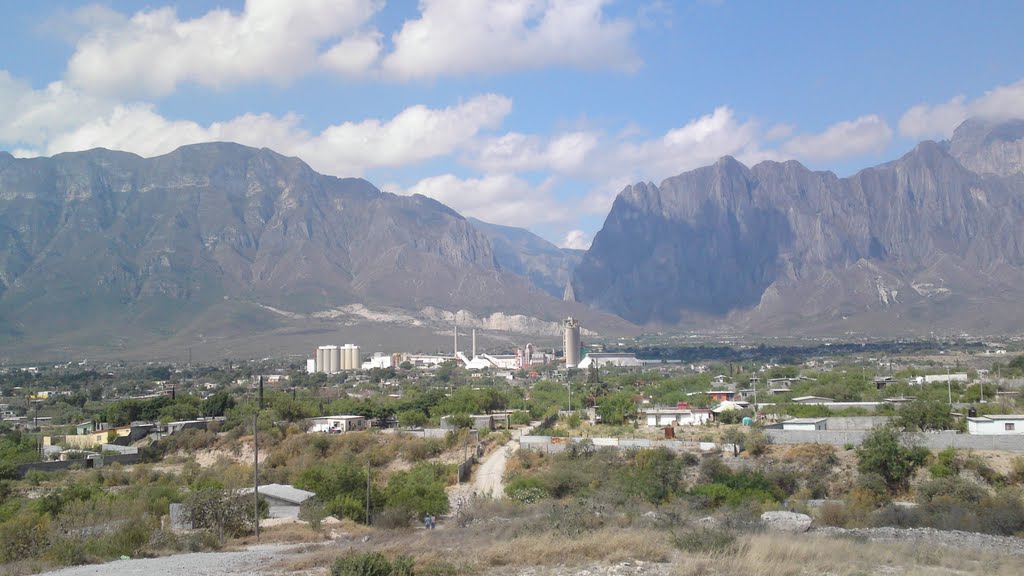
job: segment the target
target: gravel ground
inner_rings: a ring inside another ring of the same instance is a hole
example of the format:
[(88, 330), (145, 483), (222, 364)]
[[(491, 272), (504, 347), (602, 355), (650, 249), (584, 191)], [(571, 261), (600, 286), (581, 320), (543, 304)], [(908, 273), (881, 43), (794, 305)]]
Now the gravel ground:
[(945, 531), (928, 528), (917, 528), (905, 529), (889, 527), (850, 529), (831, 527), (822, 527), (813, 529), (808, 533), (834, 537), (848, 537), (875, 542), (904, 542), (911, 541), (934, 545), (985, 550), (1015, 555), (1024, 556), (1024, 539), (1019, 538), (958, 531)]
[(290, 551), (302, 547), (292, 544), (270, 544), (254, 546), (238, 551), (184, 554), (155, 558), (120, 560), (104, 564), (79, 566), (43, 573), (48, 576), (207, 576), (226, 575), (255, 576), (271, 573), (265, 567), (287, 555)]

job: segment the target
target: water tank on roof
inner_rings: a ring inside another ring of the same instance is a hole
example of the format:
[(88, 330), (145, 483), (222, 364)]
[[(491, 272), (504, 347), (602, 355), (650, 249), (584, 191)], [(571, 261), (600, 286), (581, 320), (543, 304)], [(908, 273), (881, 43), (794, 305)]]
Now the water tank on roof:
[(753, 419), (748, 416), (744, 416), (741, 421), (743, 426), (751, 426), (753, 423)]

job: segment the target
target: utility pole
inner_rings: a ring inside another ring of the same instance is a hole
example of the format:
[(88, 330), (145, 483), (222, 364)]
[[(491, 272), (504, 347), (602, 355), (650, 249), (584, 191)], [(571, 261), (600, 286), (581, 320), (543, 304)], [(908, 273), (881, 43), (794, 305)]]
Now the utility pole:
[(254, 508), (255, 534), (257, 542), (259, 542), (260, 534), (259, 512), (258, 471), (258, 410), (253, 416), (254, 444)]
[(371, 487), (370, 472), (371, 474), (370, 463), (368, 459), (367, 464), (367, 475), (366, 498), (366, 524), (370, 526), (370, 493)]
[(949, 402), (950, 406), (952, 405), (951, 384), (950, 377), (949, 368), (947, 365), (947, 386), (948, 390)]

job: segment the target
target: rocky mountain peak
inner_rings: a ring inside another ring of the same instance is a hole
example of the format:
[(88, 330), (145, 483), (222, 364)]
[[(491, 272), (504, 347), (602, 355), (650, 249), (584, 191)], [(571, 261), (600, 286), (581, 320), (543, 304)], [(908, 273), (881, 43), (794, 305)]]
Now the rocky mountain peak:
[(981, 174), (992, 174), (1000, 176), (1007, 176), (1024, 173), (1024, 119), (1014, 119), (1001, 122), (979, 118), (965, 120), (955, 131), (950, 141), (950, 153), (964, 166), (974, 172)]

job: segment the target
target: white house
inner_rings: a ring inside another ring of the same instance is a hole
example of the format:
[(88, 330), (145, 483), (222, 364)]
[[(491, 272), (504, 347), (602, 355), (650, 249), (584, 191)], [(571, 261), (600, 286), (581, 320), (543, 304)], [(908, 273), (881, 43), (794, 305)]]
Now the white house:
[(963, 382), (965, 383), (969, 381), (968, 374), (964, 373), (953, 373), (951, 374), (939, 374), (920, 376), (912, 380), (912, 383), (915, 383), (919, 385), (941, 382)]
[[(269, 518), (297, 518), (302, 502), (316, 495), (314, 493), (296, 488), (290, 485), (268, 484), (259, 487), (259, 495), (267, 502), (269, 509)], [(239, 489), (239, 494), (252, 494), (254, 490), (250, 487)]]
[(686, 426), (703, 424), (710, 420), (710, 410), (704, 410), (698, 409), (666, 407), (668, 408), (652, 408), (643, 411), (645, 415), (647, 425), (654, 427), (662, 427), (672, 425)]
[(365, 416), (351, 415), (337, 415), (333, 416), (327, 416), (309, 419), (310, 426), (308, 432), (342, 433), (346, 432), (366, 429), (368, 425), (368, 420)]
[(592, 366), (604, 367), (610, 365), (617, 367), (642, 367), (641, 361), (636, 358), (635, 353), (588, 353), (578, 365), (579, 369), (588, 369)]
[(829, 397), (807, 396), (792, 398), (793, 402), (801, 404), (816, 404), (833, 403), (834, 399)]
[(978, 435), (1019, 435), (1024, 434), (1024, 415), (986, 415), (988, 416), (968, 417), (968, 433)]
[(827, 418), (795, 418), (782, 422), (783, 430), (798, 430), (802, 431), (827, 430)]

